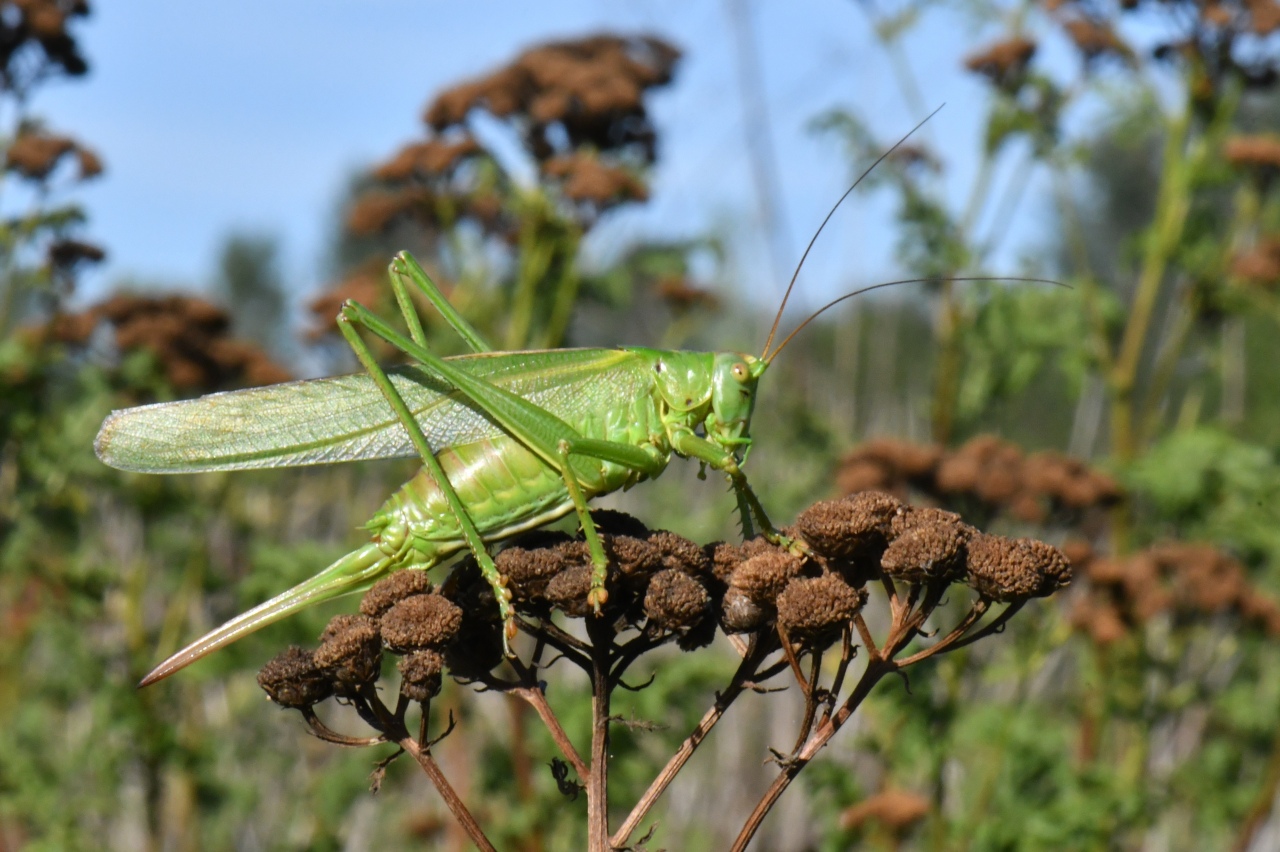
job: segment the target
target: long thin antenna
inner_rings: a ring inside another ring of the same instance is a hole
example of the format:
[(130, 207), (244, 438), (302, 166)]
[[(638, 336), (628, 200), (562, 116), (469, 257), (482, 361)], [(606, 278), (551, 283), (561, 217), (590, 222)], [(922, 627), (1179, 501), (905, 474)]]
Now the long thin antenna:
[(943, 278), (933, 276), (884, 282), (864, 287), (843, 295), (821, 307), (807, 318), (788, 335), (770, 355), (761, 357), (766, 363), (770, 363), (800, 331), (827, 310), (850, 298), (883, 288), (912, 283), (939, 282), (945, 280), (959, 282), (997, 281), (1050, 284), (1068, 289), (1072, 289), (1068, 284), (1050, 279), (1030, 277), (1002, 276), (998, 277), (986, 276), (974, 276)]
[(922, 120), (891, 147), (879, 156), (851, 185), (831, 208), (810, 240), (792, 276), (772, 325), (762, 353), (762, 360), (770, 361), (769, 348), (775, 336), (790, 295), (807, 257), (826, 225), (843, 202), (876, 167), (902, 145), (917, 131), (944, 107), (944, 103)]

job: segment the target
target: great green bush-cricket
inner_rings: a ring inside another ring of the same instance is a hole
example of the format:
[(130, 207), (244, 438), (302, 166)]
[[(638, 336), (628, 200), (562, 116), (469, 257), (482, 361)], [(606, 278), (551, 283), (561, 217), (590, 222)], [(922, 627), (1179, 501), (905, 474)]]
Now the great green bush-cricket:
[[(367, 373), (294, 382), (112, 412), (94, 443), (99, 457), (114, 468), (149, 473), (181, 473), (288, 466), (420, 455), (425, 467), (390, 498), (367, 525), (372, 539), (310, 579), (225, 623), (164, 661), (142, 681), (153, 683), (234, 640), (308, 606), (365, 589), (388, 571), (430, 568), (456, 552), (470, 550), (495, 593), (509, 633), (514, 626), (509, 594), (485, 545), (577, 511), (592, 558), (591, 604), (598, 610), (605, 602), (606, 557), (586, 506), (588, 500), (660, 475), (674, 454), (697, 460), (729, 477), (747, 535), (754, 530), (780, 540), (739, 465), (750, 445), (749, 429), (757, 382), (779, 349), (761, 356), (632, 348), (490, 352), (479, 334), (455, 311), (410, 255), (401, 253), (389, 266), (393, 288), (411, 335), (406, 338), (358, 303), (345, 304), (337, 321)], [(476, 353), (441, 359), (426, 348), (421, 322), (408, 294), (416, 286)], [(359, 326), (399, 349), (417, 363), (383, 371), (355, 327)]]
[[(778, 353), (816, 316), (853, 295), (903, 282), (887, 282), (846, 294), (814, 312), (777, 346), (771, 347), (796, 277), (786, 291), (761, 355), (663, 350), (636, 347), (495, 352), (452, 306), (411, 256), (402, 252), (389, 265), (392, 288), (410, 335), (406, 337), (358, 303), (346, 302), (336, 321), (366, 373), (288, 383), (115, 411), (105, 421), (94, 444), (99, 457), (114, 468), (149, 473), (182, 473), (305, 465), (420, 455), (425, 467), (390, 497), (367, 525), (371, 540), (309, 579), (229, 621), (169, 657), (142, 680), (142, 686), (162, 679), (209, 653), (305, 607), (366, 589), (391, 570), (431, 568), (459, 551), (469, 550), (495, 594), (508, 637), (515, 631), (511, 597), (486, 545), (577, 512), (593, 565), (589, 602), (598, 613), (606, 601), (606, 557), (586, 501), (662, 474), (674, 453), (724, 473), (733, 488), (745, 536), (758, 531), (774, 542), (790, 544), (774, 528), (740, 467), (751, 444), (749, 430), (758, 381)], [(422, 293), (475, 353), (443, 359), (430, 351), (409, 288)], [(417, 362), (383, 371), (356, 329), (363, 328)], [(838, 205), (838, 201), (808, 244), (810, 248)]]

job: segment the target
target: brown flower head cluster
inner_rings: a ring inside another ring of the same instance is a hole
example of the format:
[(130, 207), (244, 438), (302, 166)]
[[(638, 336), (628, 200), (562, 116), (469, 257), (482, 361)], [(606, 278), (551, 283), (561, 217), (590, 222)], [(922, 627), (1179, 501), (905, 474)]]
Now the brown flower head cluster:
[(103, 163), (97, 154), (70, 137), (50, 133), (36, 126), (25, 126), (20, 131), (5, 153), (5, 170), (34, 181), (45, 181), (65, 159), (72, 158), (77, 162), (79, 180), (86, 180), (100, 175), (103, 170)]
[(625, 201), (643, 201), (648, 199), (648, 187), (624, 167), (603, 162), (597, 155), (583, 151), (554, 157), (542, 162), (542, 171), (545, 176), (558, 184), (565, 198), (572, 202), (587, 205), (598, 211)]
[(311, 299), (306, 306), (313, 324), (305, 332), (307, 340), (318, 341), (335, 332), (334, 321), (346, 301), (353, 300), (375, 311), (395, 310), (390, 303), (391, 289), (388, 284), (386, 266), (380, 259), (358, 267), (341, 280)]
[(1062, 24), (1065, 33), (1085, 58), (1086, 62), (1091, 62), (1107, 57), (1119, 59), (1127, 63), (1134, 62), (1134, 53), (1131, 47), (1119, 36), (1108, 22), (1084, 16), (1066, 18)]
[(501, 69), (443, 92), (428, 107), (423, 118), (437, 132), (464, 124), (472, 110), (481, 109), (496, 117), (517, 120), (528, 150), (539, 160), (588, 147), (600, 152), (633, 149), (643, 162), (653, 162), (655, 134), (644, 104), (646, 90), (670, 82), (680, 53), (675, 47), (656, 37), (603, 34), (574, 40), (549, 43), (532, 48)]
[(844, 810), (839, 817), (839, 827), (846, 831), (862, 827), (869, 822), (877, 822), (896, 833), (903, 833), (928, 815), (932, 808), (931, 800), (919, 794), (899, 789), (886, 789)]
[(482, 152), (479, 144), (468, 134), (451, 141), (440, 137), (406, 145), (391, 159), (375, 168), (371, 174), (379, 180), (391, 182), (406, 181), (414, 177), (427, 178), (448, 173), (468, 158)]
[(1036, 42), (1025, 37), (1015, 36), (989, 45), (965, 57), (964, 64), (967, 69), (986, 77), (1000, 89), (1015, 89), (1025, 75), (1027, 68), (1037, 49)]
[(1262, 240), (1250, 250), (1241, 253), (1232, 258), (1229, 269), (1231, 276), (1243, 284), (1270, 289), (1280, 283), (1280, 239), (1268, 238)]
[(719, 306), (719, 299), (715, 293), (697, 286), (688, 278), (678, 275), (668, 275), (657, 279), (654, 284), (654, 288), (659, 298), (674, 311), (682, 313), (697, 308), (716, 310)]
[(1229, 137), (1224, 144), (1223, 155), (1227, 162), (1236, 167), (1274, 170), (1280, 167), (1280, 138), (1270, 134), (1259, 135), (1238, 135)]
[(430, 231), (448, 227), (463, 219), (477, 222), (484, 232), (515, 241), (517, 211), (508, 209), (506, 180), (498, 164), (471, 134), (467, 118), (473, 110), (482, 110), (509, 123), (520, 136), (543, 177), (588, 225), (604, 210), (624, 202), (646, 200), (649, 190), (635, 170), (655, 160), (655, 134), (643, 100), (648, 89), (670, 82), (678, 51), (656, 38), (603, 35), (536, 46), (496, 72), (445, 91), (429, 105), (425, 117), (434, 137), (409, 144), (370, 172), (371, 184), (348, 209), (346, 227), (356, 237), (383, 234), (400, 222), (411, 222)]
[(5, 0), (0, 6), (0, 68), (6, 89), (25, 88), (51, 68), (69, 76), (79, 76), (87, 73), (88, 65), (68, 27), (72, 19), (86, 17), (90, 10), (87, 0)]
[[(1245, 172), (1259, 190), (1264, 193), (1270, 190), (1280, 172), (1280, 136), (1268, 134), (1238, 135), (1228, 137), (1223, 146), (1222, 154), (1227, 163)], [(1244, 268), (1237, 272), (1234, 261), (1232, 271), (1246, 279), (1257, 280), (1258, 263), (1264, 259), (1260, 253), (1267, 248), (1265, 243), (1252, 253), (1256, 257), (1240, 261)]]
[(385, 233), (398, 222), (409, 221), (430, 229), (446, 226), (467, 217), (492, 230), (501, 230), (502, 200), (483, 171), (474, 167), (489, 156), (469, 134), (461, 133), (448, 138), (440, 137), (406, 145), (389, 160), (374, 167), (370, 173), (371, 185), (356, 198), (347, 212), (346, 228), (354, 236), (367, 236)]
[(1071, 617), (1074, 625), (1101, 645), (1117, 641), (1156, 616), (1169, 612), (1176, 618), (1192, 620), (1225, 613), (1236, 615), (1244, 625), (1261, 630), (1271, 637), (1280, 637), (1280, 602), (1252, 585), (1241, 563), (1209, 544), (1165, 543), (1126, 557), (1106, 557), (1095, 555), (1087, 544), (1077, 541), (1064, 548), (1073, 564), (1089, 580), (1089, 594), (1079, 599)]
[(840, 491), (850, 493), (866, 489), (882, 489), (902, 494), (909, 490), (920, 491), (945, 504), (959, 499), (979, 503), (991, 512), (1006, 512), (1026, 522), (1041, 523), (1056, 514), (1077, 515), (1089, 509), (1111, 505), (1121, 497), (1115, 481), (1078, 460), (1050, 450), (1027, 454), (1015, 445), (991, 435), (977, 436), (952, 452), (933, 445), (921, 445), (886, 437), (861, 444), (842, 459), (836, 478)]
[[(157, 297), (119, 294), (82, 312), (58, 315), (41, 332), (61, 342), (76, 345), (84, 345), (100, 325), (107, 324), (113, 329), (116, 346), (123, 352), (142, 350), (152, 353), (162, 366), (169, 383), (178, 391), (207, 391), (270, 384), (288, 380), (289, 374), (276, 364), (256, 345), (232, 337), (229, 332), (230, 319), (224, 310), (200, 298), (176, 295)], [(85, 250), (66, 249), (69, 255)]]
[[(1247, 17), (1245, 25), (1249, 31), (1258, 36), (1266, 36), (1280, 29), (1280, 5), (1272, 0), (1246, 0), (1243, 4)], [(1238, 25), (1235, 17), (1223, 4), (1206, 4), (1208, 9), (1219, 11), (1217, 19), (1221, 21), (1221, 26)]]
[[(800, 515), (791, 533), (810, 549), (805, 557), (758, 537), (741, 544), (718, 542), (703, 546), (667, 531), (650, 531), (632, 517), (606, 511), (595, 513), (609, 565), (606, 584), (608, 600), (598, 622), (614, 633), (634, 632), (652, 648), (672, 641), (686, 651), (709, 644), (718, 629), (730, 635), (775, 630), (804, 651), (825, 648), (845, 633), (867, 600), (866, 583), (882, 577), (930, 589), (936, 599), (952, 582), (968, 585), (989, 601), (1017, 602), (1050, 594), (1071, 581), (1066, 557), (1044, 542), (987, 535), (965, 524), (954, 513), (911, 507), (884, 493), (868, 492), (838, 501), (816, 503)], [(437, 694), (445, 673), (462, 680), (484, 679), (503, 660), (501, 628), (492, 591), (473, 561), (464, 560), (439, 588), (422, 571), (404, 570), (384, 578), (364, 596), (359, 615), (334, 618), (314, 653), (291, 648), (263, 669), (259, 681), (272, 699), (286, 706), (307, 706), (331, 695), (351, 694), (376, 679), (383, 651), (398, 656), (402, 695), (420, 702)], [(531, 623), (546, 624), (555, 613), (571, 619), (596, 618), (588, 598), (593, 568), (585, 541), (560, 533), (540, 531), (517, 538), (494, 559), (519, 613)]]
[[(1231, 78), (1249, 88), (1270, 88), (1276, 82), (1280, 59), (1273, 45), (1262, 39), (1280, 28), (1280, 4), (1272, 0), (1202, 0), (1175, 2), (1162, 1), (1160, 5), (1179, 9), (1180, 31), (1171, 39), (1156, 46), (1153, 52), (1156, 59), (1179, 63), (1188, 70), (1191, 95), (1201, 107), (1209, 107), (1223, 89), (1223, 83)], [(1123, 7), (1129, 9), (1138, 6), (1138, 0), (1129, 0)]]

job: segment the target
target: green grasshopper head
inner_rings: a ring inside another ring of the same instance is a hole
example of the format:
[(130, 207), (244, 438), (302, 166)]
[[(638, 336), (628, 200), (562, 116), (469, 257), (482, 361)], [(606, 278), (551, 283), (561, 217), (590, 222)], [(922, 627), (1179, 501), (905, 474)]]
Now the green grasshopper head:
[(704, 424), (708, 438), (726, 449), (750, 446), (749, 427), (754, 405), (758, 380), (768, 366), (767, 362), (750, 355), (731, 353), (719, 353), (714, 356), (711, 380), (711, 410)]

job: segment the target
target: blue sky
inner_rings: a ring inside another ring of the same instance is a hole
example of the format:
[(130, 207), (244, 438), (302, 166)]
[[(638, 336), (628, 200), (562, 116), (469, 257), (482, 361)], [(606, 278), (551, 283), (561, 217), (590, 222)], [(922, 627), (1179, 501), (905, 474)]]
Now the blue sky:
[[(69, 132), (99, 150), (108, 165), (106, 177), (79, 194), (92, 219), (87, 233), (107, 246), (111, 259), (85, 283), (90, 296), (123, 277), (189, 288), (208, 283), (220, 241), (233, 230), (268, 232), (281, 240), (284, 269), (299, 298), (325, 283), (325, 244), (333, 226), (337, 198), (348, 175), (423, 133), (418, 117), (431, 94), (462, 78), (486, 72), (537, 41), (601, 31), (653, 31), (686, 50), (675, 84), (652, 101), (663, 144), (650, 204), (614, 217), (594, 238), (600, 255), (640, 235), (687, 236), (715, 226), (736, 232), (735, 280), (750, 297), (771, 304), (779, 287), (757, 219), (730, 30), (730, 1), (690, 3), (671, 0), (445, 3), (396, 0), (284, 0), (196, 4), (135, 0), (100, 4), (79, 30), (93, 69), (90, 78), (45, 87), (32, 106), (56, 130)], [(886, 140), (905, 132), (921, 117), (906, 102), (858, 4), (843, 0), (813, 0), (804, 4), (748, 2), (783, 199), (780, 267), (788, 274), (810, 234), (850, 178), (835, 140), (816, 138), (805, 127), (815, 115), (833, 106), (854, 107)], [(997, 31), (982, 31), (951, 13), (933, 12), (907, 45), (926, 108), (948, 104), (925, 130), (925, 138), (948, 158), (945, 191), (959, 199), (971, 181), (986, 93), (981, 82), (960, 68), (960, 56)], [(809, 261), (802, 302), (893, 274), (889, 201), (860, 195), (843, 209)]]

